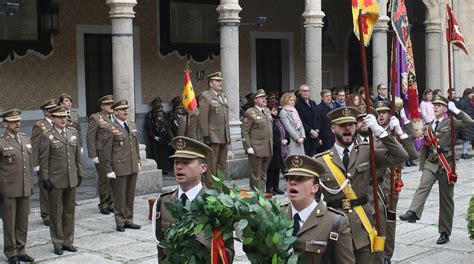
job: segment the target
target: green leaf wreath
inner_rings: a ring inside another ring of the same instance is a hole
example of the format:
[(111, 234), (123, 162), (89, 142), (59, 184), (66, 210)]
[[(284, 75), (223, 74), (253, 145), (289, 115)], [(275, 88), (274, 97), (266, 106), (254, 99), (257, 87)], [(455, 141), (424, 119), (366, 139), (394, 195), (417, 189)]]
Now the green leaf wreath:
[(180, 203), (165, 203), (166, 208), (170, 211), (174, 218), (179, 220), (169, 228), (160, 244), (167, 257), (164, 263), (210, 263), (211, 258), (209, 242), (215, 229), (220, 228), (219, 234), (223, 238), (227, 253), (232, 250), (233, 239), (239, 240), (243, 245), (243, 249), (251, 263), (270, 263), (274, 264), (287, 263), (297, 263), (297, 256), (293, 254), (290, 248), (297, 238), (292, 235), (293, 229), (293, 220), (287, 218), (286, 214), (275, 199), (265, 199), (263, 192), (246, 192), (244, 197), (241, 196), (241, 191), (235, 184), (231, 190), (223, 182), (223, 174), (218, 172), (218, 177), (214, 177), (213, 189), (209, 189), (201, 196), (196, 197), (192, 202), (183, 207)]
[(469, 235), (471, 240), (474, 240), (474, 197), (471, 197), (467, 214), (468, 230)]

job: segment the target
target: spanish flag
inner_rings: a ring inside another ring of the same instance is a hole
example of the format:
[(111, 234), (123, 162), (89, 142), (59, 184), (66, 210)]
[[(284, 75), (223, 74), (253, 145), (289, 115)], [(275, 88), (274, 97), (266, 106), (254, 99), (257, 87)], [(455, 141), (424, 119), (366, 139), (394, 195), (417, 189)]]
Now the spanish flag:
[(196, 109), (197, 105), (197, 102), (193, 88), (189, 72), (189, 70), (185, 70), (184, 85), (182, 100), (183, 105), (184, 105), (188, 112), (192, 112)]
[(363, 30), (364, 42), (365, 46), (368, 46), (371, 38), (374, 27), (377, 22), (379, 15), (379, 8), (377, 4), (376, 0), (352, 0), (352, 12), (353, 16), (354, 32), (358, 39), (360, 39), (359, 34), (359, 27), (358, 23), (359, 11), (360, 10), (367, 15), (362, 16), (362, 26)]

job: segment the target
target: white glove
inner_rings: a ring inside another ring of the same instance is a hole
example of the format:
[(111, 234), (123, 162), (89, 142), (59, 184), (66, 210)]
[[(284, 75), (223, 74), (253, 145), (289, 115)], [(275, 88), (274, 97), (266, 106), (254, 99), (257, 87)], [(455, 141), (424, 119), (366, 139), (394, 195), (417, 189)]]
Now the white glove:
[(154, 138), (155, 141), (159, 142), (160, 141), (160, 137), (156, 136)]
[(400, 116), (403, 120), (403, 118), (407, 118), (404, 108), (402, 108), (400, 112)]
[(138, 170), (141, 171), (141, 163), (139, 161), (138, 166)]
[(99, 157), (94, 157), (96, 158), (92, 158), (91, 161), (95, 164), (99, 164), (100, 162), (98, 158)]
[(83, 148), (82, 146), (80, 149), (80, 153), (83, 154), (84, 153)]
[(107, 178), (113, 179), (117, 179), (116, 178), (115, 172), (111, 172), (107, 173), (106, 177), (107, 175)]
[(381, 138), (379, 137), (384, 137), (389, 134), (384, 130), (384, 128), (379, 125), (374, 115), (370, 114), (368, 114), (364, 119), (364, 123), (367, 128), (370, 128), (375, 136)]
[(35, 166), (34, 168), (33, 166), (33, 171), (36, 172), (38, 172), (40, 168), (40, 166)]
[(247, 152), (249, 155), (254, 155), (255, 153), (253, 148), (249, 148), (248, 147)]
[(448, 109), (452, 112), (457, 115), (458, 114), (462, 111), (460, 110), (456, 107), (456, 106), (454, 102), (450, 101), (449, 103), (448, 101)]
[(396, 135), (399, 136), (403, 134), (404, 133), (402, 129), (401, 128), (399, 120), (394, 116), (392, 116), (389, 125), (391, 130), (394, 130)]

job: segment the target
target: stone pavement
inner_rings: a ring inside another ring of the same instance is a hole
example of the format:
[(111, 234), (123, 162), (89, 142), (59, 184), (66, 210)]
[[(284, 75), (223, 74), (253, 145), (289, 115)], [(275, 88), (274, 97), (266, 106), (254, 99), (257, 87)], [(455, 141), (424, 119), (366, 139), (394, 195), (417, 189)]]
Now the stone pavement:
[[(27, 247), (27, 252), (39, 263), (156, 263), (156, 247), (152, 239), (151, 223), (148, 219), (148, 198), (155, 195), (137, 196), (135, 200), (135, 222), (142, 225), (142, 230), (132, 230), (128, 229), (123, 233), (116, 232), (114, 219), (112, 215), (104, 215), (100, 214), (97, 207), (98, 201), (95, 194), (95, 180), (89, 177), (79, 189), (77, 196), (75, 239), (74, 244), (80, 250), (76, 253), (65, 252), (63, 256), (56, 256), (53, 251), (48, 227), (42, 225), (37, 200), (38, 193), (36, 189), (32, 201), (32, 207), (29, 219), (29, 229)], [(469, 240), (466, 229), (466, 212), (470, 197), (474, 195), (474, 174), (470, 170), (474, 164), (474, 159), (458, 161), (459, 178), (455, 190), (455, 215), (453, 232), (447, 245), (435, 245), (438, 235), (437, 226), (439, 206), (437, 184), (433, 188), (432, 193), (427, 201), (422, 219), (415, 224), (398, 222), (396, 248), (392, 263), (474, 263), (474, 243)], [(405, 185), (400, 197), (398, 215), (405, 212), (418, 185), (421, 174), (416, 168), (408, 168), (403, 170), (403, 178)], [(241, 245), (236, 244), (236, 257), (234, 263), (243, 264), (248, 262), (241, 249)], [(172, 176), (164, 179), (165, 190), (174, 188)], [(248, 188), (248, 180), (237, 180), (233, 183), (243, 188)], [(3, 226), (0, 226), (0, 248), (3, 248)], [(5, 255), (0, 255), (0, 263), (6, 263)], [(278, 200), (283, 200), (285, 196), (277, 196)], [(281, 186), (285, 185), (282, 179)]]

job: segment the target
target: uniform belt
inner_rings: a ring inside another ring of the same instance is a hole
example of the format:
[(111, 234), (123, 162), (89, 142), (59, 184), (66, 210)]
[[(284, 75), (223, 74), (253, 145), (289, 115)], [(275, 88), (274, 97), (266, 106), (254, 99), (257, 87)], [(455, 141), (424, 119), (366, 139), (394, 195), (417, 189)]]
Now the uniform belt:
[(367, 203), (368, 201), (367, 196), (363, 196), (363, 197), (356, 199), (352, 200), (348, 199), (343, 199), (330, 202), (327, 202), (327, 205), (334, 208), (341, 208), (346, 210), (350, 209), (355, 206), (361, 206)]

